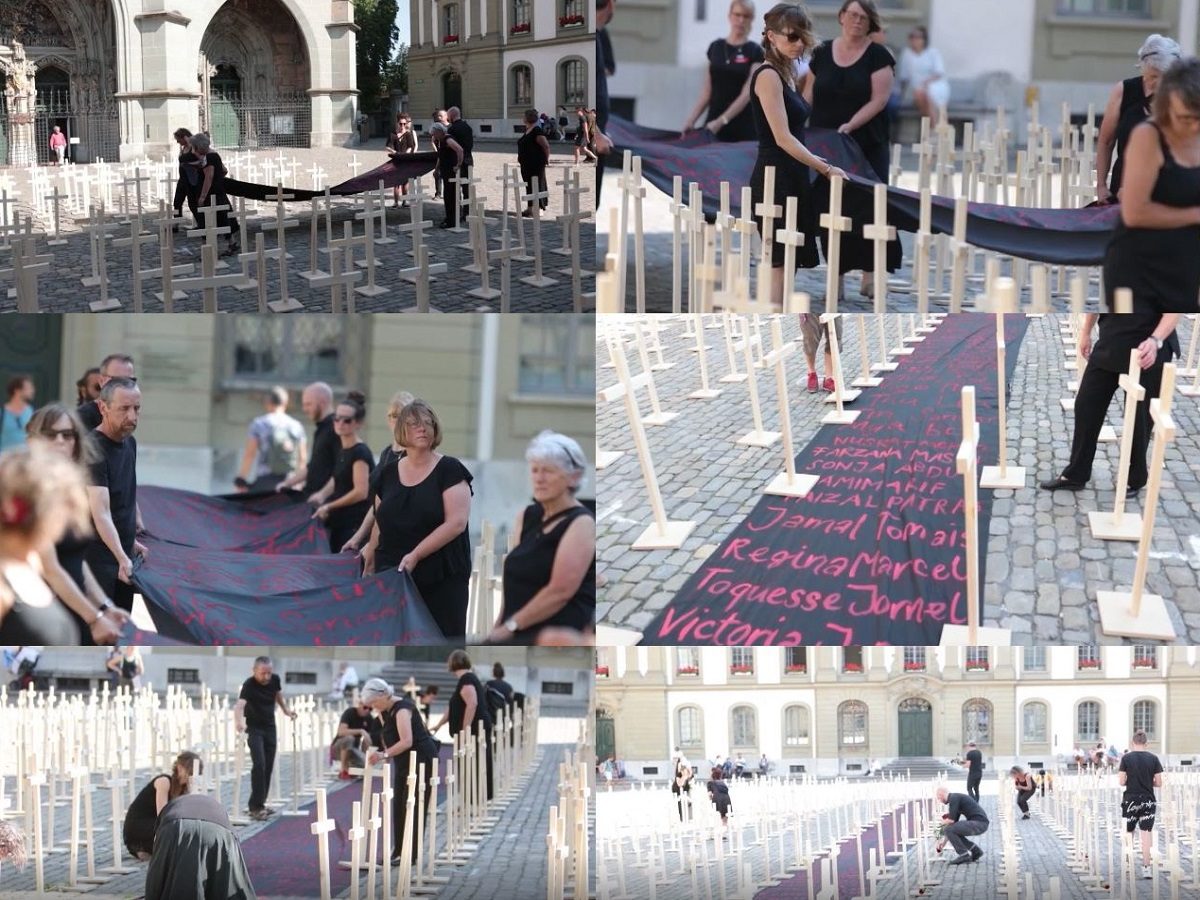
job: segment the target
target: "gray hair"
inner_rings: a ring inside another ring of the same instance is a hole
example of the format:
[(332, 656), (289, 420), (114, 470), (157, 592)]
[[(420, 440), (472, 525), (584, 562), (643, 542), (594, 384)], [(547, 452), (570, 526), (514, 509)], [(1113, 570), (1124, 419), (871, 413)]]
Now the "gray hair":
[(194, 151), (201, 153), (207, 153), (211, 148), (211, 140), (206, 134), (197, 134), (191, 137), (189, 141)]
[(1139, 64), (1146, 68), (1150, 68), (1159, 73), (1165, 72), (1174, 62), (1182, 58), (1182, 50), (1179, 44), (1174, 40), (1157, 33), (1149, 36), (1138, 51)]
[(543, 430), (530, 441), (525, 454), (527, 462), (543, 462), (553, 464), (569, 475), (583, 476), (586, 466), (586, 457), (579, 443), (570, 437), (550, 430)]
[(389, 698), (394, 696), (394, 691), (390, 684), (380, 678), (369, 678), (360, 689), (359, 694), (361, 702), (368, 704), (378, 699)]
[(253, 663), (253, 667), (256, 667), (260, 665), (272, 665), (272, 659), (268, 656), (259, 656), (255, 658)]
[(102, 388), (100, 394), (100, 399), (107, 404), (112, 404), (116, 391), (121, 390), (139, 391), (138, 383), (132, 379), (116, 377), (110, 379)]

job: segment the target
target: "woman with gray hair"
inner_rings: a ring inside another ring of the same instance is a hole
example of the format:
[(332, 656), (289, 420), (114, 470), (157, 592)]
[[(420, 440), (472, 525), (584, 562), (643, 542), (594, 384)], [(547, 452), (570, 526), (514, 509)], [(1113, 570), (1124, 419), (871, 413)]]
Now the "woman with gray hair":
[(526, 450), (535, 502), (524, 509), (513, 531), (518, 541), (505, 560), (503, 576), (504, 607), (489, 637), (493, 642), (534, 643), (545, 628), (565, 628), (581, 634), (594, 631), (595, 605), (595, 524), (592, 514), (575, 496), (585, 471), (586, 459), (578, 442), (568, 436), (547, 430), (536, 435)]
[[(1133, 129), (1150, 116), (1152, 103), (1161, 74), (1183, 55), (1180, 46), (1176, 41), (1158, 34), (1151, 34), (1138, 51), (1138, 63), (1142, 74), (1126, 79), (1113, 87), (1103, 115), (1097, 143), (1096, 177), (1097, 201), (1104, 203), (1117, 202), (1123, 179), (1125, 149)], [(1115, 164), (1113, 160), (1114, 148), (1116, 152)]]
[[(440, 747), (427, 728), (424, 720), (412, 699), (395, 695), (391, 685), (379, 678), (371, 678), (360, 688), (360, 701), (377, 713), (383, 724), (382, 736), (385, 749), (372, 751), (368, 759), (372, 765), (387, 759), (392, 760), (393, 808), (393, 841), (392, 864), (400, 862), (405, 828), (405, 811), (408, 799), (408, 783), (410, 752), (416, 751), (418, 767), (423, 767), (424, 773), (422, 811), (427, 816), (431, 797), (431, 789)], [(415, 863), (423, 825), (422, 821), (415, 821), (410, 850), (411, 858)]]
[[(200, 170), (201, 180), (197, 201), (200, 218), (196, 227), (202, 228), (207, 224), (202, 210), (213, 199), (218, 207), (230, 207), (229, 199), (226, 193), (226, 178), (228, 173), (219, 154), (212, 150), (210, 137), (206, 134), (202, 133), (191, 136), (189, 143), (197, 159), (195, 166)], [(217, 228), (229, 228), (227, 247), (218, 255), (227, 256), (235, 254), (240, 248), (240, 225), (237, 219), (230, 220), (227, 210), (216, 213)]]

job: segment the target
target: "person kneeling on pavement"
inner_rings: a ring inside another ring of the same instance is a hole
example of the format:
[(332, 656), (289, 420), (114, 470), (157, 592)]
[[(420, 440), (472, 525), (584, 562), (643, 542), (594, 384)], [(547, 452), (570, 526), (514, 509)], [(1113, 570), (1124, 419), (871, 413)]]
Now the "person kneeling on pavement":
[(982, 850), (967, 838), (987, 832), (990, 824), (988, 817), (980, 805), (966, 794), (951, 793), (946, 787), (942, 786), (937, 789), (936, 795), (939, 802), (948, 805), (948, 811), (942, 815), (943, 836), (937, 847), (939, 853), (948, 840), (958, 854), (949, 864), (962, 864), (976, 861), (984, 855)]
[(339, 779), (348, 780), (353, 777), (350, 772), (351, 765), (361, 769), (366, 759), (365, 752), (370, 749), (383, 749), (382, 738), (382, 723), (373, 717), (370, 706), (360, 699), (357, 704), (346, 709), (340, 719), (336, 736), (331, 747), (332, 754), (340, 763)]

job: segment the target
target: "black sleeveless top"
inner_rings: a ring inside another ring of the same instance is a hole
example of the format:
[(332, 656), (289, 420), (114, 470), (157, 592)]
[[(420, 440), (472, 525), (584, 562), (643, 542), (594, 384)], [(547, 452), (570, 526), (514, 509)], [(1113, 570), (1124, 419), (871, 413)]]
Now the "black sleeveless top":
[[(547, 168), (548, 161), (544, 152), (537, 142), (538, 138), (544, 136), (544, 132), (540, 126), (535, 126), (520, 137), (517, 143), (517, 153), (519, 166), (523, 172), (533, 172)], [(547, 190), (547, 185), (541, 184), (538, 190)]]
[[(361, 441), (348, 448), (339, 447), (333, 474), (334, 489), (329, 501), (338, 499), (351, 492), (354, 486), (353, 470), (356, 462), (361, 461), (366, 462), (369, 484), (371, 472), (375, 466), (375, 459), (367, 444)], [(331, 510), (328, 519), (331, 526), (352, 524), (356, 529), (370, 509), (369, 498), (347, 506)]]
[(385, 748), (393, 745), (400, 739), (396, 722), (397, 713), (401, 710), (409, 710), (410, 720), (413, 742), (412, 747), (422, 759), (436, 757), (439, 748), (438, 743), (432, 736), (421, 713), (410, 698), (406, 697), (396, 701), (382, 716), (383, 726), (383, 738)]
[(1119, 191), (1122, 182), (1125, 150), (1132, 130), (1149, 116), (1153, 95), (1145, 97), (1143, 79), (1140, 75), (1122, 81), (1123, 89), (1116, 130), (1116, 155), (1111, 174), (1109, 189), (1114, 196)]
[[(549, 582), (558, 547), (571, 522), (581, 515), (591, 515), (585, 506), (569, 507), (544, 520), (541, 504), (533, 503), (524, 512), (519, 544), (506, 557), (503, 574), (504, 606), (502, 615), (506, 619), (519, 611)], [(522, 629), (513, 635), (514, 642), (532, 642), (542, 628), (553, 626), (567, 627), (580, 631), (593, 627), (595, 616), (595, 557), (577, 591), (558, 612), (545, 620)]]
[(128, 849), (135, 854), (140, 851), (151, 852), (153, 848), (154, 837), (159, 815), (156, 806), (156, 793), (155, 784), (161, 778), (171, 779), (169, 775), (161, 774), (153, 777), (136, 796), (126, 812), (123, 827), (123, 837)]
[[(721, 117), (742, 92), (752, 67), (764, 59), (764, 49), (757, 43), (749, 40), (740, 46), (732, 45), (724, 39), (718, 39), (709, 46), (707, 54), (711, 84), (711, 93), (705, 124)], [(720, 141), (746, 141), (754, 139), (756, 124), (749, 108), (745, 108), (718, 131), (717, 136)]]
[(780, 79), (783, 89), (784, 104), (787, 114), (789, 132), (799, 140), (803, 141), (804, 127), (812, 110), (797, 90), (789, 88), (777, 70), (770, 66), (764, 65), (755, 70), (751, 83), (751, 99), (750, 104), (760, 152), (764, 150), (773, 150), (786, 155), (785, 151), (777, 144), (761, 102), (756, 93), (756, 81), (765, 72), (769, 71)]
[(80, 641), (80, 633), (75, 621), (65, 604), (53, 597), (47, 606), (36, 606), (25, 603), (4, 573), (0, 570), (0, 584), (14, 597), (14, 603), (0, 621), (0, 644), (18, 646), (78, 646)]
[(461, 693), (462, 688), (467, 685), (473, 686), (476, 692), (477, 703), (472, 724), (472, 734), (478, 734), (480, 725), (488, 732), (492, 731), (493, 724), (487, 704), (484, 687), (474, 672), (466, 672), (461, 676), (449, 701), (449, 725), (451, 736), (457, 735), (463, 728), (466, 705)]

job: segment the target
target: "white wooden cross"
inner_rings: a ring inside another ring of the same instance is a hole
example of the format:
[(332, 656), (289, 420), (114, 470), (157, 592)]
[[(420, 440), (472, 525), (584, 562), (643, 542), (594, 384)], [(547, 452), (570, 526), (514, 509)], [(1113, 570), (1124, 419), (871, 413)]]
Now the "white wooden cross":
[(318, 262), (319, 258), (318, 245), (320, 215), (320, 205), (323, 199), (326, 203), (332, 202), (327, 192), (324, 198), (318, 196), (311, 198), (310, 232), (309, 241), (309, 268), (297, 274), (307, 280), (326, 276), (328, 274), (320, 269)]
[(410, 268), (398, 270), (396, 274), (404, 280), (414, 284), (416, 288), (416, 295), (417, 305), (401, 311), (406, 312), (440, 312), (429, 305), (430, 293), (429, 289), (433, 274), (445, 274), (448, 270), (448, 265), (444, 263), (431, 264), (429, 249), (422, 243), (418, 243), (416, 247), (417, 259), (416, 264)]
[(352, 156), (351, 160), (347, 165), (352, 171), (352, 177), (357, 178), (358, 172), (362, 165), (362, 163), (358, 161), (356, 152)]
[(486, 258), (488, 245), (487, 230), (486, 225), (495, 224), (496, 219), (487, 218), (482, 200), (476, 199), (471, 202), (467, 219), (469, 239), (466, 247), (472, 251), (472, 263), (461, 268), (473, 274), (482, 275), (483, 269), (487, 268)]
[(202, 248), (201, 274), (175, 280), (173, 285), (185, 290), (203, 290), (203, 313), (218, 313), (218, 290), (222, 287), (231, 287), (243, 281), (240, 271), (217, 275), (217, 247), (212, 244), (205, 244)]
[(982, 469), (980, 486), (989, 489), (1014, 489), (1026, 487), (1026, 471), (1024, 467), (1008, 465), (1007, 414), (1006, 392), (1007, 386), (1006, 345), (1004, 327), (1005, 315), (1013, 312), (1016, 305), (1016, 286), (1012, 278), (997, 278), (994, 286), (992, 306), (996, 321), (996, 337), (998, 397), (997, 402), (999, 447), (998, 446), (998, 466), (986, 466)]
[(131, 248), (131, 286), (133, 306), (133, 312), (138, 313), (143, 313), (143, 302), (141, 256), (141, 245), (158, 241), (159, 235), (151, 233), (143, 234), (141, 230), (141, 218), (140, 214), (130, 222), (130, 236), (113, 241), (115, 246)]
[[(469, 167), (465, 179), (459, 171), (451, 178), (447, 180), (455, 186), (449, 189), (454, 193), (453, 216), (453, 227), (448, 230), (457, 233), (461, 233), (465, 230), (461, 226), (461, 210), (465, 202), (469, 200), (471, 190), (476, 186), (482, 183), (482, 180), (474, 177), (474, 167)], [(467, 195), (465, 198), (461, 186), (467, 186)]]
[(346, 246), (348, 255), (347, 259), (352, 259), (353, 252), (352, 247), (356, 245), (363, 245), (365, 256), (363, 261), (359, 261), (355, 264), (367, 272), (367, 281), (365, 285), (356, 287), (355, 292), (364, 296), (373, 297), (390, 293), (390, 289), (381, 285), (377, 285), (375, 281), (377, 260), (375, 254), (375, 242), (372, 238), (369, 223), (363, 234), (357, 237), (352, 237), (352, 226), (350, 222), (345, 222), (343, 240)]
[[(836, 408), (821, 419), (823, 423), (840, 425), (851, 424), (857, 420), (862, 412), (846, 410), (843, 403), (848, 399), (855, 399), (862, 391), (845, 391), (844, 385), (843, 369), (841, 363), (841, 355), (836, 326), (838, 314), (826, 313), (820, 316), (820, 322), (824, 327), (833, 369), (831, 374), (834, 380), (835, 387), (832, 398)], [(882, 323), (884, 316), (878, 319)], [(867, 352), (864, 346), (863, 353)]]
[[(520, 282), (539, 288), (549, 287), (559, 282), (555, 279), (543, 275), (541, 212), (540, 199), (549, 199), (549, 193), (534, 175), (532, 192), (522, 196), (522, 201), (532, 204), (532, 221), (534, 264), (534, 274), (520, 278)], [(644, 245), (640, 234), (635, 232), (635, 247), (637, 263), (635, 267), (635, 273), (639, 303), (638, 312), (643, 314), (645, 305), (644, 276)], [(641, 204), (639, 200), (635, 205), (637, 229), (641, 229)], [(640, 157), (636, 162), (640, 164)]]
[(772, 267), (772, 251), (775, 239), (774, 232), (775, 219), (781, 217), (784, 211), (780, 206), (774, 203), (776, 170), (774, 166), (766, 166), (764, 177), (764, 200), (754, 208), (754, 213), (762, 219), (760, 259), (756, 289), (756, 298), (759, 303), (769, 302)]
[[(346, 253), (353, 254), (344, 237), (340, 240), (330, 241), (330, 274), (321, 278), (311, 279), (309, 283), (312, 288), (330, 287), (331, 293), (331, 311), (334, 315), (353, 311), (354, 303), (354, 295), (352, 290), (343, 290), (353, 286), (363, 277), (363, 273), (352, 267), (347, 269), (344, 263)], [(348, 298), (344, 303), (344, 297)]]
[(1105, 634), (1174, 642), (1176, 633), (1163, 596), (1146, 593), (1145, 588), (1155, 520), (1165, 462), (1166, 446), (1177, 439), (1179, 430), (1172, 413), (1177, 369), (1175, 363), (1167, 363), (1163, 368), (1159, 397), (1150, 399), (1150, 411), (1154, 424), (1154, 438), (1142, 527), (1131, 591), (1097, 591), (1097, 600), (1101, 621), (1101, 629)]
[[(213, 248), (215, 261), (218, 253), (217, 239), (219, 235), (229, 235), (232, 229), (228, 226), (217, 226), (218, 212), (228, 212), (231, 208), (227, 206), (218, 206), (215, 195), (210, 195), (208, 205), (198, 208), (198, 213), (204, 220), (204, 227), (191, 230), (186, 233), (188, 237), (203, 237), (204, 241), (203, 249), (209, 247)], [(216, 261), (214, 271), (227, 267), (227, 264), (222, 261)]]
[(836, 313), (838, 300), (838, 287), (841, 279), (840, 270), (841, 233), (852, 231), (852, 220), (842, 214), (842, 203), (844, 178), (835, 175), (830, 181), (830, 203), (829, 212), (821, 214), (819, 224), (828, 231), (826, 290), (826, 313)]
[[(140, 167), (135, 167), (135, 175), (131, 178), (127, 177), (122, 180), (123, 198), (127, 199), (128, 193), (127, 189), (130, 184), (134, 184), (136, 208), (133, 218), (137, 225), (140, 234), (142, 221), (142, 207), (143, 203), (142, 184), (150, 184), (151, 180), (148, 176), (143, 176)], [(128, 208), (125, 213), (128, 217)]]
[[(582, 248), (580, 237), (581, 223), (592, 215), (586, 210), (580, 209), (577, 197), (570, 211), (558, 217), (568, 229), (570, 246), (574, 248)], [(569, 269), (559, 270), (564, 274), (569, 274), (572, 282), (573, 311), (578, 314), (583, 312), (583, 301), (582, 282), (583, 272), (579, 252), (574, 252), (571, 257), (571, 264)], [(575, 173), (576, 182), (579, 174)]]
[(515, 247), (510, 247), (508, 233), (504, 232), (501, 237), (502, 245), (500, 249), (488, 252), (488, 260), (493, 261), (499, 261), (501, 270), (500, 281), (501, 313), (508, 313), (510, 309), (511, 263), (518, 251)]
[(950, 304), (950, 313), (961, 313), (965, 290), (966, 266), (970, 246), (967, 242), (967, 199), (960, 194), (955, 201), (953, 241), (951, 245), (952, 253), (952, 266)]
[(52, 193), (44, 196), (44, 200), (49, 201), (52, 205), (52, 213), (54, 232), (53, 238), (47, 242), (48, 246), (57, 246), (67, 244), (69, 241), (60, 237), (60, 208), (62, 201), (70, 199), (70, 195), (60, 193), (56, 184)]
[[(555, 182), (556, 186), (562, 187), (563, 210), (567, 214), (578, 211), (581, 205), (580, 201), (581, 195), (587, 191), (580, 186), (579, 172), (572, 171), (570, 166), (564, 165), (562, 179)], [(562, 237), (562, 246), (549, 251), (557, 255), (568, 257), (579, 257), (575, 249), (577, 245), (572, 242), (570, 225), (562, 215), (557, 218), (563, 226)]]
[[(800, 475), (796, 473), (786, 367), (786, 359), (798, 352), (794, 342), (784, 342), (780, 317), (772, 317), (771, 327), (772, 331), (773, 349), (763, 357), (763, 362), (775, 369), (777, 394), (784, 456), (784, 471), (773, 478), (764, 490), (768, 494), (792, 497), (805, 497), (818, 481), (818, 475)], [(794, 203), (796, 198), (789, 198), (789, 204)]]
[(159, 227), (159, 268), (146, 270), (141, 273), (142, 278), (160, 278), (162, 283), (162, 292), (155, 292), (155, 296), (163, 305), (163, 312), (174, 313), (174, 301), (187, 299), (186, 293), (175, 289), (173, 285), (173, 275), (190, 274), (194, 271), (194, 265), (190, 263), (178, 266), (174, 265), (174, 233), (175, 221), (173, 210), (165, 200), (160, 200), (160, 216), (156, 221)]
[(886, 313), (888, 283), (887, 262), (888, 243), (896, 238), (896, 229), (888, 224), (887, 213), (887, 185), (878, 182), (874, 187), (873, 199), (874, 205), (874, 222), (863, 227), (863, 237), (873, 242), (873, 274), (874, 310), (877, 315)]
[[(13, 241), (11, 267), (0, 270), (0, 279), (14, 281), (17, 304), (17, 311), (21, 313), (35, 313), (40, 311), (38, 284), (37, 277), (48, 273), (54, 258), (51, 254), (37, 255), (34, 236), (30, 234), (25, 238), (18, 238)], [(27, 232), (30, 227), (27, 220)]]
[(775, 240), (784, 246), (784, 262), (783, 313), (808, 313), (808, 294), (795, 292), (795, 257), (797, 249), (805, 244), (806, 235), (796, 228), (798, 212), (798, 197), (787, 197), (784, 227), (775, 232)]
[[(84, 230), (88, 232), (91, 263), (91, 275), (81, 279), (81, 284), (85, 287), (95, 287), (101, 283), (101, 269), (107, 267), (106, 250), (106, 243), (110, 238), (110, 232), (120, 227), (119, 223), (106, 221), (105, 208), (102, 204), (91, 209), (91, 216), (84, 220)], [(7, 233), (12, 230), (6, 224), (5, 241), (7, 246)]]
[(748, 321), (743, 338), (735, 347), (743, 352), (747, 378), (753, 427), (751, 431), (736, 439), (736, 444), (757, 447), (771, 447), (781, 438), (781, 433), (767, 431), (764, 427), (759, 399), (753, 354), (753, 347), (760, 339), (755, 335), (751, 336)]
[(276, 214), (273, 226), (276, 232), (277, 246), (284, 249), (285, 259), (292, 259), (291, 255), (286, 253), (286, 236), (285, 231), (298, 225), (298, 220), (286, 218), (284, 203), (294, 199), (294, 195), (285, 194), (281, 183), (277, 182), (276, 193), (268, 195), (267, 199), (276, 203)]
[[(336, 829), (336, 821), (328, 815), (326, 789), (322, 787), (317, 789), (316, 799), (317, 807), (317, 818), (310, 826), (310, 833), (318, 838), (318, 859), (321, 900), (331, 900), (329, 841), (329, 834)], [(261, 232), (258, 236), (257, 247), (262, 247)]]
[(1130, 367), (1120, 378), (1119, 383), (1125, 392), (1125, 411), (1122, 431), (1115, 502), (1113, 511), (1089, 511), (1089, 523), (1093, 537), (1102, 540), (1117, 540), (1138, 541), (1142, 533), (1142, 518), (1139, 513), (1125, 511), (1125, 504), (1128, 488), (1128, 476), (1138, 404), (1145, 399), (1146, 389), (1140, 382), (1141, 368), (1137, 349), (1130, 350)]

